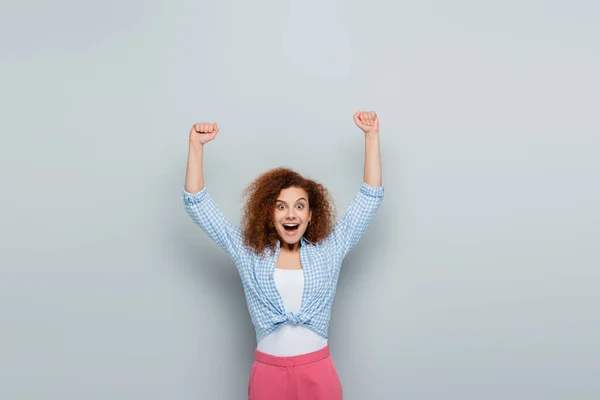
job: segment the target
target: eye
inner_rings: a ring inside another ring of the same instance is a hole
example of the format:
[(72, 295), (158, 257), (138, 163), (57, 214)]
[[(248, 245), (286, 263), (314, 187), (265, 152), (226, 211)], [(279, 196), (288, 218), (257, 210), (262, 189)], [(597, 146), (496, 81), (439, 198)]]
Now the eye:
[(299, 204), (296, 206), (300, 209), (303, 209), (304, 207), (304, 205), (303, 204)]
[(277, 207), (278, 210), (281, 210), (285, 207), (281, 204), (279, 204)]

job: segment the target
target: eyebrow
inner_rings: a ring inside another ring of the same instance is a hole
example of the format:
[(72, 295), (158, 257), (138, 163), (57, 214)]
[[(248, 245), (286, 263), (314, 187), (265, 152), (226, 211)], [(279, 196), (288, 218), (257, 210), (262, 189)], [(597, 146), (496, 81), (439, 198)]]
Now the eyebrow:
[[(285, 201), (278, 199), (275, 201), (280, 202), (286, 204), (288, 204)], [(302, 197), (297, 200), (295, 201), (298, 202), (302, 200), (306, 200), (305, 201), (307, 200), (303, 197)]]

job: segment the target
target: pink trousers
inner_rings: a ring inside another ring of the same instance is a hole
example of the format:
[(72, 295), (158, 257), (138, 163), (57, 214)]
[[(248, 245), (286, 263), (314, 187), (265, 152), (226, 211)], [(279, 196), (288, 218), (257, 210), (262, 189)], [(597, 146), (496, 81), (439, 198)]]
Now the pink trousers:
[(255, 359), (251, 368), (248, 389), (248, 400), (342, 400), (342, 386), (334, 364), (328, 346), (320, 350), (310, 353), (288, 357), (278, 357), (255, 350)]

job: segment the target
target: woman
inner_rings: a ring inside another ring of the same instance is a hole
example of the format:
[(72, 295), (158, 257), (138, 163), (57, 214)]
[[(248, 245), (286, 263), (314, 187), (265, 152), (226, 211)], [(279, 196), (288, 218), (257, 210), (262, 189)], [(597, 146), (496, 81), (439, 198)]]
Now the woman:
[(357, 112), (353, 115), (355, 123), (365, 133), (365, 160), (363, 182), (344, 215), (337, 223), (333, 224), (334, 212), (327, 190), (321, 185), (287, 168), (277, 168), (264, 173), (248, 186), (245, 192), (247, 197), (241, 229), (229, 223), (210, 197), (204, 184), (202, 165), (204, 145), (215, 138), (219, 131), (217, 123), (195, 123), (190, 132), (185, 187), (183, 191), (184, 204), (193, 221), (233, 259), (241, 278), (248, 307), (256, 333), (257, 345), (248, 385), (248, 398), (254, 400), (317, 399), (342, 400), (342, 386), (329, 353), (328, 330), (331, 309), (342, 261), (347, 253), (354, 247), (367, 228), (383, 199), (383, 192), (379, 144), (379, 123), (375, 112)]

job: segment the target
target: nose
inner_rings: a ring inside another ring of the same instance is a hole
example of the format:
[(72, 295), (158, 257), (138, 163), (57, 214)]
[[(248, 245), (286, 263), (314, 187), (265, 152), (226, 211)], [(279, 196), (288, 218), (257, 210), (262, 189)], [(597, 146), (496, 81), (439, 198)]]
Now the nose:
[(286, 219), (290, 220), (294, 219), (295, 215), (295, 210), (294, 212), (293, 208), (288, 208), (288, 210), (286, 214)]

